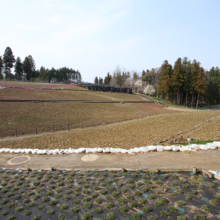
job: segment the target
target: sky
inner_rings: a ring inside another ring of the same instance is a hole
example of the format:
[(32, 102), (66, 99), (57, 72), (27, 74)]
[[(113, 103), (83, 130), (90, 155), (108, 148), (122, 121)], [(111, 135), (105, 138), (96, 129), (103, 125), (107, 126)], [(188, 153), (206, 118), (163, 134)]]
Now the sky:
[(113, 73), (118, 65), (121, 70), (141, 73), (144, 70), (160, 67), (166, 59), (172, 66), (179, 57), (187, 57), (191, 60), (195, 59), (200, 62), (203, 67), (208, 70), (212, 67), (220, 66), (220, 0), (31, 0), (0, 0), (0, 54), (2, 57), (7, 46), (12, 49), (15, 58), (20, 57), (23, 61), (26, 56), (31, 55), (34, 59), (38, 70), (42, 66), (49, 68), (57, 68), (66, 67), (79, 70), (82, 76), (82, 80), (86, 82), (93, 82), (96, 76), (104, 78), (108, 72)]

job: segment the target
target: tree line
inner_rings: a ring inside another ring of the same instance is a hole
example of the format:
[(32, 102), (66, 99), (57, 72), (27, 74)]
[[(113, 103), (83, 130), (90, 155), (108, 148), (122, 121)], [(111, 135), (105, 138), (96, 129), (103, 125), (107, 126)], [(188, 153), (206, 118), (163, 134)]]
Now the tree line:
[[(53, 83), (57, 83), (60, 82), (69, 83), (75, 81), (81, 81), (81, 75), (79, 71), (76, 71), (71, 68), (64, 67), (62, 68), (56, 69), (54, 68), (48, 69), (42, 66), (38, 71), (36, 68), (35, 61), (31, 55), (25, 57), (24, 61), (22, 62), (20, 57), (15, 58), (12, 51), (10, 47), (7, 47), (3, 55), (3, 59), (0, 55), (0, 80), (4, 79), (7, 80), (13, 80), (34, 81)], [(12, 69), (14, 66), (14, 74), (12, 73)]]
[(204, 69), (199, 62), (194, 59), (193, 62), (186, 57), (182, 58), (178, 58), (172, 67), (166, 59), (163, 63), (160, 68), (155, 68), (144, 70), (140, 73), (134, 72), (133, 73), (128, 71), (127, 72), (121, 71), (118, 66), (112, 75), (108, 73), (104, 80), (101, 78), (96, 77), (94, 81), (96, 83), (111, 85), (123, 86), (132, 88), (136, 92), (143, 93), (165, 99), (167, 102), (178, 105), (193, 106), (198, 107), (199, 104), (220, 104), (220, 69), (217, 67), (212, 67), (209, 71)]

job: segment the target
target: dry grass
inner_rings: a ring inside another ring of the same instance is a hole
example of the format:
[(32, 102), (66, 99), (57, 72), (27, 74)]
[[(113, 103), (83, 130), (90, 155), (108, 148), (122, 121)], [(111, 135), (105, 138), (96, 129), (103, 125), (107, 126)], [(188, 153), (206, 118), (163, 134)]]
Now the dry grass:
[[(208, 120), (219, 117), (220, 111), (203, 111), (199, 112), (191, 112), (177, 113), (166, 115), (162, 115), (140, 120), (133, 121), (124, 123), (106, 126), (100, 126), (95, 128), (77, 129), (69, 132), (32, 138), (25, 139), (17, 141), (4, 142), (0, 143), (1, 148), (7, 147), (14, 148), (37, 148), (41, 149), (50, 148), (60, 148), (99, 147), (111, 147), (116, 148), (118, 147), (126, 149), (154, 144), (158, 142), (183, 131), (189, 130), (191, 128)], [(214, 129), (220, 128), (218, 123), (213, 123), (213, 127), (218, 126)], [(201, 129), (200, 133), (201, 137), (206, 135), (206, 129), (203, 134)], [(220, 137), (217, 131), (212, 138)]]

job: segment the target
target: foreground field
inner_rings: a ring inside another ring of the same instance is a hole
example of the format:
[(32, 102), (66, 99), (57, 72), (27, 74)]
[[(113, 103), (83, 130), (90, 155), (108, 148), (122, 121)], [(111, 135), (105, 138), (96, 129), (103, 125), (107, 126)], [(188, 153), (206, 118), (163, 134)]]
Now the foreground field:
[(115, 171), (93, 172), (74, 171), (66, 172), (65, 170), (61, 171), (28, 171), (20, 172), (13, 170), (0, 170), (1, 196), (1, 219), (30, 219), (34, 220), (41, 219), (72, 219), (76, 220), (81, 219), (87, 220), (92, 219), (105, 219), (109, 220), (120, 219), (126, 220), (133, 219), (145, 219), (152, 220), (165, 218), (181, 220), (192, 219), (215, 219), (219, 212), (218, 206), (220, 199), (220, 184), (216, 181), (200, 174), (196, 175), (192, 173), (163, 173), (157, 174), (153, 172), (146, 172), (142, 171), (132, 172), (128, 171), (124, 173)]
[[(182, 133), (187, 134), (187, 132), (193, 128), (198, 129), (206, 126), (208, 120), (212, 126), (212, 130), (217, 131), (219, 128), (219, 121), (220, 111), (202, 111), (200, 112), (187, 112), (163, 115), (160, 115), (113, 125), (95, 127), (95, 128), (76, 129), (68, 132), (49, 135), (38, 137), (29, 138), (21, 140), (5, 142), (0, 143), (0, 148), (18, 148), (57, 149), (68, 148), (70, 147), (76, 149), (80, 147), (100, 147), (104, 148), (108, 147), (129, 149), (132, 148), (156, 144), (161, 141), (164, 141), (169, 138)], [(220, 132), (212, 132), (214, 133), (208, 138), (220, 139)], [(198, 134), (197, 138), (203, 137), (206, 133), (206, 130), (201, 130)], [(165, 144), (170, 144), (169, 142), (165, 142)]]

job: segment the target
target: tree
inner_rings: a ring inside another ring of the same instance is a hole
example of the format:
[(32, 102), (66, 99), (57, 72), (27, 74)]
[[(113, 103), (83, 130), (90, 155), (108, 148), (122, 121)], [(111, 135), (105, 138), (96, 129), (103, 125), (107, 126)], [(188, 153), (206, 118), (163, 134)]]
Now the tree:
[(4, 70), (5, 78), (9, 78), (11, 74), (11, 68), (13, 68), (13, 64), (15, 63), (15, 59), (12, 51), (10, 47), (7, 47), (5, 50), (3, 57)]
[(94, 82), (96, 84), (98, 84), (98, 77), (96, 75)]
[(98, 83), (101, 84), (103, 84), (103, 78), (99, 77)]
[(20, 57), (17, 57), (16, 63), (15, 64), (15, 68), (14, 66), (15, 70), (14, 69), (15, 72), (15, 78), (19, 80), (21, 80), (21, 76), (23, 75), (23, 67)]
[(107, 75), (104, 80), (104, 84), (109, 85), (110, 81), (111, 81), (112, 77), (108, 71)]
[(3, 78), (3, 69), (4, 65), (3, 67), (3, 61), (1, 55), (0, 58), (0, 80), (4, 79)]
[(177, 104), (180, 104), (180, 97), (179, 90), (182, 85), (183, 85), (184, 81), (184, 77), (183, 73), (182, 64), (181, 58), (180, 59), (179, 57), (175, 63), (173, 73), (171, 77), (171, 86), (173, 87), (174, 91), (174, 95), (175, 97), (175, 92), (177, 89), (177, 96), (176, 100)]
[(167, 60), (165, 60), (160, 69), (160, 73), (159, 77), (158, 86), (159, 91), (162, 92), (162, 96), (163, 98), (165, 94), (168, 99), (169, 99), (170, 85), (170, 81), (173, 70), (172, 69), (172, 65), (169, 64)]
[(23, 63), (23, 68), (25, 75), (26, 73), (26, 78), (27, 80), (31, 80), (31, 79), (35, 78), (35, 62), (30, 54), (27, 58), (26, 56), (25, 59)]
[(204, 93), (205, 89), (204, 91), (205, 79), (205, 73), (203, 68), (201, 67), (198, 72), (198, 75), (196, 77), (195, 82), (196, 80), (195, 85), (195, 89), (198, 93), (197, 103), (196, 108), (198, 108), (198, 106), (200, 94)]

